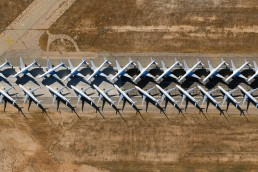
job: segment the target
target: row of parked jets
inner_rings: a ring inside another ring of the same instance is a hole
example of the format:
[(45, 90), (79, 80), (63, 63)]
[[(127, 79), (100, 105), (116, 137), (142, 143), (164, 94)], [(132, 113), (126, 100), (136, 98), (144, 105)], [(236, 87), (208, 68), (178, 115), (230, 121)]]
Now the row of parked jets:
[[(179, 89), (178, 90), (182, 96), (182, 104), (185, 100), (185, 112), (190, 101), (202, 114), (204, 114), (203, 109), (199, 106), (198, 102), (191, 93), (195, 88), (187, 90), (178, 85), (174, 88), (166, 90), (157, 84), (156, 86), (146, 91), (138, 86), (128, 90), (123, 90), (118, 86), (114, 84), (114, 86), (120, 94), (118, 104), (123, 100), (123, 104), (122, 111), (127, 101), (136, 111), (140, 113), (140, 109), (136, 106), (136, 102), (132, 100), (128, 93), (133, 89), (137, 89), (143, 98), (142, 106), (146, 100), (146, 110), (147, 112), (149, 101), (162, 112), (166, 115), (165, 111), (168, 103), (170, 103), (177, 109), (179, 113), (183, 113), (177, 102), (170, 93), (175, 89)], [(198, 60), (196, 64), (190, 69), (184, 60), (185, 74), (178, 79), (171, 71), (175, 66), (182, 66), (178, 60), (168, 68), (166, 68), (164, 62), (161, 61), (164, 73), (157, 78), (147, 72), (153, 63), (154, 64), (158, 65), (155, 60), (152, 59), (150, 64), (144, 69), (137, 59), (140, 72), (140, 74), (134, 79), (126, 73), (126, 69), (131, 65), (136, 65), (129, 57), (129, 63), (122, 68), (116, 59), (117, 69), (117, 74), (110, 79), (114, 80), (119, 77), (124, 76), (130, 78), (135, 82), (144, 76), (155, 78), (157, 82), (166, 76), (177, 78), (179, 83), (183, 81), (188, 76), (201, 79), (194, 73), (194, 69), (199, 65), (204, 66), (202, 62)], [(200, 86), (197, 86), (203, 96), (203, 103), (207, 101), (206, 112), (210, 104), (214, 105), (219, 112), (224, 115), (224, 112), (219, 105), (219, 103), (212, 94), (213, 94), (218, 88), (224, 97), (223, 104), (227, 101), (227, 106), (226, 111), (227, 111), (230, 103), (234, 105), (240, 112), (240, 114), (244, 114), (244, 110), (240, 107), (239, 102), (231, 95), (236, 89), (228, 91), (219, 86), (216, 90), (207, 91)], [(94, 102), (94, 101), (86, 92), (90, 87), (83, 89), (76, 88), (75, 86), (71, 86), (78, 97), (77, 106), (82, 99), (82, 110), (86, 101), (89, 104), (100, 113), (99, 107)], [(75, 108), (71, 105), (70, 100), (65, 97), (61, 92), (67, 87), (63, 87), (59, 89), (55, 89), (47, 85), (47, 87), (53, 96), (53, 103), (57, 102), (57, 109), (58, 111), (60, 102), (62, 102), (72, 109), (75, 113)], [(99, 96), (98, 103), (103, 99), (102, 111), (106, 102), (112, 106), (115, 110), (115, 111), (121, 115), (119, 111), (120, 109), (116, 107), (115, 103), (108, 94), (111, 89), (104, 90), (93, 84), (93, 88), (98, 92)], [(46, 112), (40, 101), (36, 98), (35, 91), (41, 87), (30, 89), (25, 88), (23, 85), (19, 85), (25, 94), (24, 103), (26, 103), (28, 99), (29, 101), (28, 111), (32, 102), (33, 102), (45, 112)], [(238, 87), (245, 97), (243, 102), (247, 102), (247, 111), (250, 103), (251, 103), (258, 107), (258, 102), (252, 94), (256, 89), (248, 91), (239, 85)], [(11, 103), (21, 111), (21, 108), (17, 105), (16, 100), (14, 100), (8, 92), (12, 87), (8, 88), (9, 89), (0, 90), (0, 102), (5, 101), (4, 109), (5, 111), (7, 101)], [(112, 64), (104, 57), (104, 62), (97, 68), (91, 59), (91, 65), (94, 73), (86, 80), (89, 81), (98, 75), (105, 77), (107, 77), (101, 70), (105, 64)], [(51, 64), (49, 59), (48, 61), (47, 72), (39, 76), (39, 78), (44, 78), (50, 75), (61, 80), (56, 74), (55, 70), (60, 67), (64, 67), (67, 68), (63, 62), (54, 67)], [(210, 74), (202, 81), (205, 82), (210, 78), (214, 77), (225, 78), (218, 73), (218, 70), (224, 65), (229, 66), (223, 59), (222, 62), (215, 68), (212, 67), (210, 62), (208, 61), (210, 72)], [(24, 65), (21, 57), (20, 62), (21, 64), (19, 72), (12, 77), (16, 77), (23, 74), (33, 78), (34, 78), (28, 70), (33, 66), (40, 66), (36, 60), (28, 66)], [(77, 67), (73, 67), (72, 63), (68, 60), (70, 67), (70, 74), (66, 76), (63, 80), (76, 76), (85, 77), (77, 71), (84, 64), (88, 64), (84, 59)], [(240, 68), (236, 69), (232, 60), (232, 69), (233, 73), (224, 81), (228, 82), (233, 77), (239, 77), (244, 78), (240, 71), (246, 66), (252, 66), (246, 61)], [(161, 93), (161, 98), (159, 101), (149, 93), (156, 87)], [(0, 69), (5, 66), (9, 66), (13, 67), (7, 59), (6, 62), (0, 66)], [(253, 76), (248, 79), (250, 81), (257, 76), (258, 72), (256, 72)], [(165, 107), (161, 107), (161, 103), (165, 100)], [(255, 70), (258, 71), (256, 63), (254, 61)], [(1, 77), (6, 77), (1, 73), (0, 73)]]
[[(132, 65), (137, 66), (129, 57), (129, 62), (122, 68), (117, 60), (115, 60), (116, 64), (115, 70), (118, 72), (111, 78), (109, 78), (112, 81), (122, 76), (129, 78), (134, 82), (137, 82), (140, 78), (144, 77), (148, 77), (152, 78), (157, 82), (161, 81), (164, 77), (171, 77), (175, 79), (180, 83), (181, 83), (190, 77), (196, 78), (200, 80), (202, 79), (194, 73), (196, 69), (200, 66), (204, 69), (204, 64), (199, 60), (197, 58), (197, 63), (190, 68), (188, 66), (184, 59), (183, 61), (185, 73), (185, 74), (179, 77), (175, 76), (172, 72), (173, 69), (177, 67), (183, 67), (183, 66), (179, 61), (175, 59), (175, 63), (174, 63), (169, 67), (167, 67), (162, 59), (161, 62), (162, 65), (161, 70), (164, 72), (157, 78), (148, 72), (154, 63), (157, 67), (158, 63), (155, 60), (151, 59), (151, 62), (144, 68), (137, 58), (138, 68), (140, 73), (134, 78), (125, 72)], [(239, 77), (243, 79), (249, 83), (253, 81), (258, 74), (258, 67), (255, 61), (253, 61), (254, 65), (254, 69), (255, 73), (249, 78), (247, 78), (240, 72), (246, 67), (251, 67), (251, 64), (247, 61), (237, 69), (231, 59), (231, 66), (232, 74), (226, 78), (220, 74), (219, 75), (219, 70), (224, 66), (229, 67), (228, 63), (221, 58), (221, 63), (214, 68), (208, 59), (209, 73), (202, 81), (203, 83), (207, 82), (210, 78), (217, 77), (223, 79), (227, 83), (231, 81), (235, 77)], [(56, 75), (56, 70), (61, 67), (66, 68), (70, 70), (69, 74), (62, 79), (65, 81), (72, 77), (77, 76), (84, 78), (85, 76), (80, 73), (79, 70), (83, 65), (90, 65), (84, 60), (78, 65), (75, 68), (68, 58), (69, 67), (66, 66), (64, 62), (62, 62), (58, 65), (54, 67), (51, 64), (50, 60), (48, 58), (46, 72), (38, 77), (41, 78), (45, 78), (49, 76), (52, 76), (59, 80), (61, 80), (57, 74)], [(97, 68), (92, 59), (91, 61), (90, 59), (91, 67), (93, 73), (85, 80), (90, 83), (92, 79), (98, 76), (101, 76), (107, 78), (109, 77), (101, 71), (106, 64), (111, 65), (111, 62), (104, 58), (104, 62)], [(23, 74), (35, 79), (30, 72), (29, 69), (36, 66), (41, 67), (39, 63), (35, 59), (30, 65), (25, 65), (21, 57), (20, 59), (20, 71), (16, 73), (13, 77), (15, 78)], [(12, 66), (10, 62), (7, 59), (6, 62), (0, 66), (0, 69), (6, 66)], [(1, 72), (0, 77), (6, 78)]]

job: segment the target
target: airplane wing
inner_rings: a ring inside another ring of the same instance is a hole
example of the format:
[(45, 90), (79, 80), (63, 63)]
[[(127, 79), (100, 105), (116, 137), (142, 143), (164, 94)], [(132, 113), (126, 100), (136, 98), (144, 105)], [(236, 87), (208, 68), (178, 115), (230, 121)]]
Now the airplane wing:
[(203, 99), (202, 106), (207, 99), (207, 96), (205, 95), (203, 98)]
[(248, 90), (249, 94), (251, 94), (258, 89), (257, 87), (256, 89), (254, 89), (249, 91)]
[(20, 58), (20, 69), (23, 69), (25, 66), (23, 61), (21, 57)]
[(182, 98), (181, 104), (181, 106), (184, 101), (185, 101), (186, 97), (184, 94)]
[(100, 93), (97, 104), (99, 104), (100, 101), (103, 97), (102, 93), (101, 95)]
[(188, 71), (189, 69), (188, 65), (186, 63), (184, 59), (183, 63), (184, 61), (184, 67), (185, 71)]
[(4, 97), (2, 93), (0, 96), (0, 103), (2, 103), (3, 97)]
[(135, 89), (136, 88), (132, 88), (124, 91), (126, 94)]
[(28, 72), (29, 73), (26, 73), (27, 76), (33, 79), (35, 78)]
[(162, 94), (162, 96), (160, 100), (160, 104), (161, 103), (165, 100), (166, 96), (165, 94)]
[(122, 69), (118, 61), (116, 60), (115, 59), (116, 64), (116, 68), (118, 71)]
[(104, 91), (106, 94), (112, 90), (114, 88), (109, 88), (111, 89), (108, 89)]
[(61, 92), (65, 87), (66, 89), (65, 85), (64, 87), (62, 87), (56, 91), (60, 92), (58, 93), (62, 93)]
[(79, 93), (78, 97), (77, 104), (78, 105), (81, 99), (81, 95)]
[(57, 98), (57, 97), (54, 93), (53, 100), (53, 104), (54, 104)]
[(108, 77), (106, 74), (102, 73), (99, 74), (99, 75), (105, 78), (109, 78)]
[(217, 87), (216, 89), (211, 90), (207, 93), (211, 94), (218, 90)]
[(138, 68), (141, 72), (143, 69), (144, 69), (138, 59), (137, 58)]
[(212, 65), (208, 59), (208, 64), (210, 72), (214, 70), (214, 67), (213, 69)]
[(197, 79), (202, 79), (200, 77), (195, 74), (192, 74), (192, 78), (193, 77)]
[(157, 87), (153, 87), (149, 89), (145, 92), (149, 93), (155, 88)]
[(163, 60), (161, 60), (162, 68), (163, 72), (164, 71), (167, 69), (166, 65), (165, 65)]
[(47, 63), (47, 68), (48, 70), (53, 68), (52, 67), (50, 60), (48, 58)]
[(147, 73), (146, 76), (152, 78), (156, 78), (154, 76), (149, 73)]
[(231, 59), (232, 69), (234, 72), (236, 69), (236, 68), (232, 60)]
[(142, 105), (143, 106), (146, 99), (146, 96), (144, 95), (143, 94)]
[(247, 95), (244, 96), (243, 104), (243, 106), (248, 98)]
[(69, 67), (70, 65), (69, 69), (72, 70), (74, 67), (70, 60), (71, 59), (68, 59)]
[(77, 73), (77, 76), (84, 78), (84, 75), (80, 74), (82, 73)]
[(39, 87), (29, 90), (32, 94), (33, 93), (37, 90), (41, 88)]
[(6, 93), (14, 87), (10, 87), (4, 90)]
[(247, 80), (247, 79), (244, 75), (240, 74), (239, 77), (245, 80)]
[(26, 93), (23, 103), (24, 105), (27, 101), (29, 97), (28, 93), (27, 95)]
[(173, 88), (169, 89), (165, 92), (170, 93), (172, 92), (172, 91), (176, 89), (177, 88)]
[(97, 68), (96, 67), (93, 61), (91, 60), (90, 60), (92, 68), (91, 66), (91, 68), (93, 71)]
[(221, 75), (217, 73), (216, 76), (217, 77), (222, 79), (226, 78)]
[(120, 103), (120, 102), (123, 98), (124, 97), (122, 93), (119, 97), (118, 106)]
[(225, 95), (224, 96), (224, 97), (222, 105), (224, 105), (224, 104), (226, 101), (228, 97)]
[(187, 93), (189, 93), (190, 94), (195, 88), (196, 87), (192, 88), (188, 90), (187, 89)]

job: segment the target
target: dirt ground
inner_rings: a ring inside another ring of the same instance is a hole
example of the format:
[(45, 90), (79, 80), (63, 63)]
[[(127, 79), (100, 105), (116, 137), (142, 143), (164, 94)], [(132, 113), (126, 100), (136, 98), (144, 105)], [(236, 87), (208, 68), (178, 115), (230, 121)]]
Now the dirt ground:
[[(185, 114), (186, 119), (179, 115), (168, 113), (169, 120), (159, 113), (150, 113), (142, 112), (143, 119), (130, 110), (122, 113), (125, 122), (118, 116), (113, 113), (110, 109), (104, 113), (105, 119), (90, 109), (85, 113), (78, 111), (81, 120), (62, 105), (61, 113), (48, 111), (48, 116), (42, 113), (34, 107), (31, 112), (27, 112), (24, 108), (26, 118), (19, 114), (8, 105), (7, 113), (1, 112), (0, 121), (0, 141), (1, 171), (119, 171), (246, 171), (257, 170), (258, 153), (257, 142), (258, 119), (255, 113), (257, 110), (251, 108), (249, 112), (255, 112), (247, 115), (249, 122), (242, 116), (236, 115), (236, 111), (231, 106), (227, 122), (224, 117), (220, 116), (216, 113), (212, 114), (212, 108), (207, 116), (209, 120), (208, 122), (202, 115), (189, 113)], [(192, 112), (191, 107), (188, 112)]]
[[(255, 0), (244, 1), (240, 0), (177, 0), (170, 1), (164, 0), (110, 0), (105, 1), (99, 0), (91, 1), (77, 0), (50, 28), (51, 34), (66, 34), (71, 36), (78, 44), (81, 51), (90, 51), (135, 52), (161, 52), (200, 53), (257, 53), (257, 43), (258, 33), (257, 28), (258, 2)], [(50, 47), (50, 51), (74, 51), (73, 46), (65, 41), (61, 42), (55, 41)], [(43, 35), (40, 43), (42, 48), (46, 50), (46, 35)]]
[(2, 32), (13, 20), (17, 18), (19, 14), (29, 6), (33, 1), (34, 0), (1, 0), (0, 3), (0, 19), (1, 17), (0, 24), (0, 32)]

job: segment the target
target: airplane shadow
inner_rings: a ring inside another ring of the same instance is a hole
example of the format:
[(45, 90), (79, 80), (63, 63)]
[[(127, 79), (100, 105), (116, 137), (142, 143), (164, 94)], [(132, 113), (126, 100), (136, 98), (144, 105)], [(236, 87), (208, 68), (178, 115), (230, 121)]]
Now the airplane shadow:
[(7, 78), (11, 76), (12, 75), (16, 74), (16, 71), (12, 68), (7, 68), (9, 69), (4, 69), (2, 72), (3, 75)]
[(58, 70), (56, 73), (59, 78), (62, 78), (66, 76), (70, 73), (70, 70), (66, 69), (61, 69), (62, 70)]
[(29, 71), (32, 76), (35, 77), (38, 75), (43, 74), (44, 73), (43, 68), (35, 68)]
[(4, 78), (0, 77), (0, 82), (3, 81), (9, 85), (12, 86), (12, 85), (9, 81)]
[(64, 86), (64, 82), (59, 80), (60, 79), (58, 79), (54, 77), (50, 76), (51, 77), (48, 77), (43, 80), (42, 79), (42, 84), (46, 86), (47, 85), (51, 85), (56, 82), (57, 82), (63, 86)]
[(76, 77), (72, 77), (71, 80), (70, 79), (67, 83), (67, 87), (71, 88), (71, 85), (75, 86), (80, 82), (82, 82), (88, 84), (88, 83), (85, 79), (81, 77), (75, 76)]
[(141, 79), (137, 84), (138, 87), (143, 88), (147, 86), (150, 82), (156, 84), (157, 84), (153, 79), (148, 77), (143, 77), (145, 78), (141, 78)]
[(39, 85), (36, 80), (26, 75), (24, 75), (21, 77), (18, 76), (16, 82), (16, 84), (19, 84), (17, 85), (22, 84), (23, 85), (30, 81), (31, 81), (37, 85), (39, 86)]

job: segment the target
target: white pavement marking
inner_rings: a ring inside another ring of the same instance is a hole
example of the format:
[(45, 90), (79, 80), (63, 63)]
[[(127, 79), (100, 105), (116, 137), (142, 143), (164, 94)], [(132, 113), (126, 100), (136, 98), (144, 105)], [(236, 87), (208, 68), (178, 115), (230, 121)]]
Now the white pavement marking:
[(9, 49), (9, 47), (16, 43), (22, 36), (26, 36), (23, 41), (27, 47), (34, 46), (38, 46), (38, 42), (40, 35), (44, 32), (40, 29), (48, 29), (76, 0), (35, 0), (7, 27), (7, 29), (0, 34), (0, 56)]

